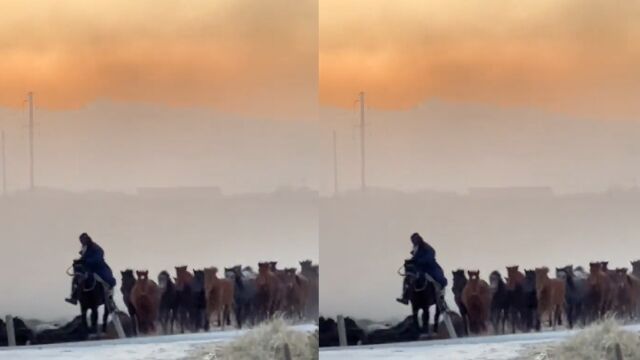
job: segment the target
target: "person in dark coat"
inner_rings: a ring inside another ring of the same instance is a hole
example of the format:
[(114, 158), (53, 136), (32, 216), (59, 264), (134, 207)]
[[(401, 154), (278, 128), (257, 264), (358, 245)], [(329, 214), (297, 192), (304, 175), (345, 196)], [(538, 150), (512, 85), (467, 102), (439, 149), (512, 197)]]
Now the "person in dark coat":
[[(430, 275), (440, 286), (442, 290), (447, 284), (447, 280), (442, 269), (436, 260), (436, 252), (418, 233), (414, 233), (411, 237), (413, 248), (411, 252), (411, 259), (414, 263), (418, 272), (418, 277), (422, 277), (426, 274)], [(395, 299), (399, 302), (406, 305), (409, 301), (408, 296), (408, 291), (409, 285), (406, 276), (403, 285), (403, 290), (402, 297)]]
[[(88, 273), (87, 276), (92, 276), (96, 275), (99, 281), (105, 285), (105, 291), (109, 298), (112, 294), (112, 290), (115, 286), (116, 282), (111, 269), (105, 261), (103, 249), (96, 243), (91, 238), (88, 234), (82, 233), (79, 238), (82, 247), (79, 253), (82, 256), (77, 261), (81, 263)], [(76, 282), (72, 280), (72, 287), (71, 296), (64, 300), (75, 305), (78, 297)]]

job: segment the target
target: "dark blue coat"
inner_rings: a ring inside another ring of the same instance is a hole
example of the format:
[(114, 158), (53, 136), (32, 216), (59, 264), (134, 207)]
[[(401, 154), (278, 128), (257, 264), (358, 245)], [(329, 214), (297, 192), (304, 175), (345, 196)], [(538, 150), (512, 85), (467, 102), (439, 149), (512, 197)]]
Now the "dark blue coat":
[(102, 248), (97, 244), (91, 241), (87, 246), (86, 251), (82, 255), (80, 259), (86, 268), (90, 271), (96, 274), (106, 282), (112, 287), (116, 286), (116, 281), (110, 268), (107, 264), (104, 259), (104, 252)]
[(435, 259), (436, 254), (433, 248), (425, 242), (421, 242), (413, 253), (412, 259), (417, 266), (418, 270), (428, 274), (444, 288), (447, 284), (447, 280), (442, 269)]

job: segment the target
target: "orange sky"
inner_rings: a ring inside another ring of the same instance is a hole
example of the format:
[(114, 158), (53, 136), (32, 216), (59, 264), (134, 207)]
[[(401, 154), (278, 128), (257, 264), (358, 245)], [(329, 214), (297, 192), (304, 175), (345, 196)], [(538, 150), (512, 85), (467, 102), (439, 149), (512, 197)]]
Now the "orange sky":
[(37, 92), (38, 106), (57, 109), (77, 108), (96, 100), (105, 98), (120, 101), (158, 102), (178, 106), (203, 106), (260, 113), (297, 114), (308, 112), (317, 103), (317, 2), (313, 0), (271, 0), (267, 2), (248, 0), (192, 0), (185, 2), (166, 0), (63, 0), (43, 0), (36, 3), (17, 0), (3, 0), (0, 27), (0, 106), (20, 107), (28, 89)]
[(640, 2), (629, 1), (573, 0), (474, 0), (462, 1), (440, 0), (403, 0), (390, 2), (382, 0), (320, 0), (320, 98), (323, 105), (351, 107), (358, 91), (364, 89), (369, 95), (369, 106), (392, 109), (409, 108), (435, 97), (452, 101), (477, 102), (498, 105), (529, 106), (581, 115), (612, 116), (632, 116), (640, 114)]
[(411, 108), (432, 98), (497, 105), (527, 106), (582, 115), (632, 117), (640, 113), (640, 2), (625, 0), (474, 0), (462, 1), (440, 0), (266, 0), (194, 0), (187, 2), (164, 0), (41, 0), (36, 3), (17, 0), (3, 0), (0, 27), (0, 106), (22, 107), (25, 92), (35, 90), (39, 106), (56, 109), (78, 108), (98, 99), (125, 101), (157, 102), (177, 106), (203, 106), (258, 114), (297, 115), (314, 110), (319, 92), (321, 105), (351, 107), (358, 91), (366, 90), (370, 106), (389, 109)]

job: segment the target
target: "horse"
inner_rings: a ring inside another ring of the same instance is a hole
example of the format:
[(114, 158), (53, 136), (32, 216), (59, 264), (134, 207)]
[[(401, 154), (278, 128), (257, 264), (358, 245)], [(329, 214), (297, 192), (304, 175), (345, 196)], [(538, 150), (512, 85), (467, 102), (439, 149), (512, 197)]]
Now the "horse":
[(463, 290), (467, 283), (467, 279), (463, 269), (460, 269), (452, 271), (453, 279), (452, 291), (453, 293), (455, 302), (459, 310), (460, 315), (462, 319), (464, 331), (464, 335), (469, 335), (469, 331), (468, 314), (467, 310), (462, 300), (462, 294)]
[(525, 321), (528, 312), (526, 304), (527, 303), (523, 289), (523, 285), (525, 281), (525, 275), (519, 270), (519, 266), (515, 265), (506, 267), (507, 272), (506, 287), (508, 299), (508, 303), (510, 304), (509, 315), (512, 329), (512, 333), (515, 333), (518, 326), (522, 326), (525, 330), (527, 326)]
[[(102, 283), (95, 278), (84, 266), (81, 261), (75, 260), (72, 265), (73, 269), (73, 278), (78, 290), (78, 301), (80, 305), (82, 324), (85, 330), (86, 328), (89, 334), (98, 334), (98, 308), (104, 305), (102, 332), (106, 332), (108, 316), (112, 309), (109, 309), (106, 299), (106, 292)], [(88, 326), (86, 317), (89, 310), (91, 310), (91, 327)]]
[(438, 325), (440, 314), (440, 310), (437, 305), (437, 297), (436, 288), (433, 282), (427, 280), (424, 275), (419, 274), (415, 264), (411, 259), (407, 259), (404, 263), (405, 286), (408, 288), (408, 298), (411, 304), (413, 321), (416, 326), (418, 326), (418, 314), (422, 309), (422, 328), (418, 329), (432, 337), (432, 329), (429, 325), (430, 313), (429, 308), (434, 305), (436, 306), (433, 329), (434, 334), (438, 332)]
[(632, 265), (632, 275), (638, 278), (640, 278), (640, 260), (634, 260), (629, 263)]
[(613, 294), (613, 307), (615, 310), (617, 315), (623, 319), (627, 319), (632, 318), (633, 311), (635, 307), (635, 300), (633, 297), (632, 285), (629, 277), (627, 273), (629, 268), (615, 268), (612, 286)]
[(318, 318), (319, 312), (319, 265), (313, 265), (311, 260), (306, 260), (299, 262), (301, 275), (307, 279), (309, 283), (309, 293), (305, 314), (307, 318), (314, 319)]
[(535, 269), (536, 279), (536, 286), (538, 298), (538, 317), (542, 318), (545, 314), (549, 314), (549, 320), (550, 326), (555, 330), (557, 325), (561, 323), (562, 315), (565, 304), (565, 282), (560, 279), (552, 279), (548, 277), (549, 268), (545, 267)]
[(133, 329), (133, 333), (137, 335), (138, 331), (137, 324), (137, 320), (135, 310), (135, 308), (131, 302), (130, 294), (133, 287), (136, 281), (135, 277), (132, 269), (127, 269), (121, 272), (121, 285), (120, 290), (122, 294), (124, 303), (132, 323)]
[(288, 308), (286, 309), (291, 318), (298, 317), (300, 320), (304, 318), (304, 310), (305, 310), (308, 297), (309, 287), (309, 282), (305, 277), (296, 273), (296, 268), (285, 268), (284, 271), (285, 275), (286, 299), (285, 303), (287, 304)]
[(285, 281), (286, 283), (286, 276), (285, 271), (277, 268), (277, 261), (270, 261), (269, 263), (272, 273), (276, 275), (279, 280), (278, 297), (277, 306), (277, 311), (283, 311), (289, 306), (287, 303), (286, 293), (287, 291)]
[(257, 302), (258, 312), (260, 319), (268, 319), (275, 315), (278, 310), (280, 291), (280, 287), (281, 287), (279, 278), (273, 273), (272, 268), (269, 262), (260, 262), (258, 265), (258, 275), (256, 279), (257, 297)]
[(242, 328), (242, 326), (245, 321), (251, 321), (251, 323), (255, 324), (255, 301), (257, 291), (255, 278), (251, 278), (245, 277), (246, 272), (242, 270), (240, 264), (231, 268), (225, 268), (225, 277), (234, 283), (234, 303), (235, 315), (238, 328)]
[(138, 328), (140, 333), (147, 334), (156, 332), (155, 323), (158, 316), (160, 294), (158, 286), (154, 281), (148, 278), (148, 271), (136, 271), (137, 279), (131, 291), (130, 299), (135, 309), (138, 321)]
[[(495, 333), (505, 333), (505, 324), (509, 313), (510, 305), (509, 300), (510, 300), (506, 285), (501, 275), (498, 271), (494, 271), (490, 274), (489, 281), (492, 297), (491, 295), (490, 316)], [(501, 332), (500, 329), (500, 324), (501, 326)]]
[(184, 333), (185, 327), (190, 327), (191, 319), (190, 314), (191, 316), (193, 305), (193, 301), (191, 287), (193, 280), (193, 275), (187, 270), (187, 266), (179, 266), (175, 267), (176, 272), (175, 285), (177, 299), (177, 313), (178, 315), (181, 333)]
[(179, 304), (178, 293), (175, 285), (167, 271), (162, 271), (158, 276), (158, 285), (161, 293), (159, 309), (159, 318), (164, 334), (173, 333), (174, 325), (178, 310)]
[(487, 331), (487, 321), (489, 317), (489, 311), (491, 299), (491, 294), (489, 286), (485, 281), (479, 278), (480, 271), (467, 271), (468, 281), (462, 292), (462, 300), (468, 312), (469, 324), (470, 331), (475, 334), (484, 333)]
[(612, 289), (611, 288), (611, 284), (609, 276), (602, 267), (602, 263), (598, 262), (593, 262), (589, 264), (590, 266), (590, 271), (588, 279), (589, 291), (589, 295), (588, 300), (590, 305), (591, 317), (595, 319), (600, 319), (604, 317), (608, 311), (610, 306)]
[(539, 331), (541, 330), (541, 324), (538, 315), (538, 304), (537, 287), (536, 274), (534, 270), (526, 270), (525, 268), (524, 279), (522, 286), (523, 299), (522, 310), (523, 308), (522, 314), (523, 324), (526, 331), (530, 331), (532, 329)]
[(202, 329), (208, 332), (210, 324), (207, 315), (207, 305), (205, 283), (205, 275), (203, 270), (194, 270), (194, 274), (193, 281), (191, 285), (191, 290), (192, 304), (190, 317), (194, 331)]
[(228, 279), (217, 277), (218, 270), (216, 267), (204, 268), (205, 284), (206, 312), (207, 320), (210, 324), (211, 318), (215, 313), (217, 316), (218, 324), (224, 331), (225, 325), (231, 325), (230, 315), (233, 310), (234, 302), (234, 283)]
[(575, 323), (580, 319), (582, 319), (582, 324), (586, 325), (585, 309), (586, 311), (586, 303), (588, 296), (588, 289), (589, 291), (587, 280), (582, 276), (576, 276), (572, 264), (561, 268), (556, 268), (556, 278), (565, 281), (565, 311), (569, 328), (572, 329)]

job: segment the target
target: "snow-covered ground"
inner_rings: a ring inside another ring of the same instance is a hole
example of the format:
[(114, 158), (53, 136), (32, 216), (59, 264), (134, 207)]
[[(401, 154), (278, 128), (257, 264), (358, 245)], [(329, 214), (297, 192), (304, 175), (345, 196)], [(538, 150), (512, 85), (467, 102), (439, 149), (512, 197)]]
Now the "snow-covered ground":
[[(448, 340), (440, 340), (365, 346), (357, 346), (345, 348), (325, 348), (320, 350), (320, 360), (333, 360), (344, 359), (348, 360), (383, 359), (399, 359), (416, 360), (420, 359), (473, 360), (501, 360), (524, 359), (523, 354), (529, 354), (538, 347), (542, 345), (560, 341), (575, 333), (578, 330), (551, 331), (536, 333), (473, 337)], [(640, 325), (631, 325), (622, 327), (628, 331), (640, 332)], [(536, 356), (529, 356), (534, 360)]]
[[(99, 360), (103, 359), (114, 360), (169, 360), (182, 359), (204, 347), (210, 348), (212, 344), (219, 343), (221, 344), (243, 334), (247, 330), (233, 330), (229, 331), (216, 331), (212, 332), (163, 336), (151, 336), (116, 340), (90, 341), (73, 343), (18, 347), (19, 348), (0, 350), (0, 360), (28, 359), (39, 360)], [(300, 331), (311, 332), (316, 330), (316, 325), (297, 325), (292, 327)]]

